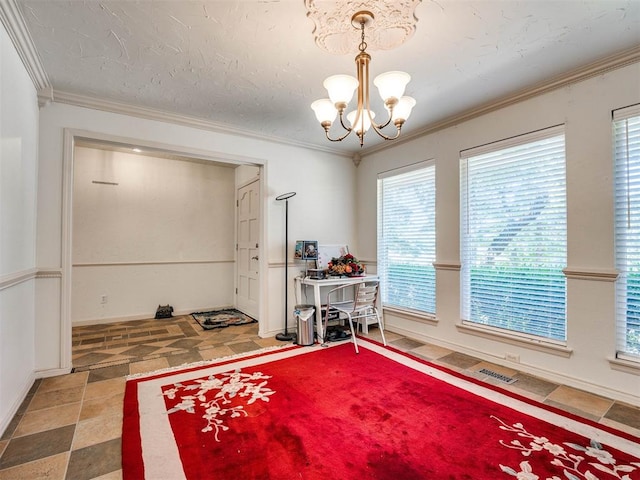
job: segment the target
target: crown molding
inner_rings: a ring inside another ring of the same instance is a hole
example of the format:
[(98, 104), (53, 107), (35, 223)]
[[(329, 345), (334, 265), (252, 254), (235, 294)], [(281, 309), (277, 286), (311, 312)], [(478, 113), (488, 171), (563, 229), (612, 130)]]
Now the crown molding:
[(194, 128), (264, 141), (319, 151), (348, 158), (351, 158), (351, 154), (328, 146), (313, 145), (294, 140), (260, 134), (228, 125), (197, 117), (179, 114), (152, 108), (133, 105), (121, 102), (57, 90), (44, 89), (38, 93), (40, 104), (46, 104), (50, 102), (61, 103), (92, 109), (168, 123), (181, 125)]
[[(402, 144), (492, 112), (544, 94), (632, 64), (640, 62), (640, 46), (635, 46), (568, 72), (535, 85), (436, 122), (407, 135), (403, 135), (390, 144), (385, 142), (356, 153), (339, 150), (328, 145), (315, 145), (284, 138), (264, 135), (205, 119), (94, 97), (56, 90), (47, 85), (39, 90), (38, 96), (40, 107), (52, 102), (63, 103), (81, 107), (105, 111), (211, 131), (313, 150), (349, 158), (357, 168), (365, 156)], [(0, 0), (0, 6), (8, 2), (12, 4), (15, 0)]]
[(359, 156), (355, 156), (353, 151), (348, 152), (334, 148), (329, 145), (317, 145), (284, 138), (265, 135), (200, 118), (108, 100), (53, 89), (27, 28), (22, 13), (15, 0), (0, 0), (0, 19), (13, 43), (38, 93), (38, 101), (41, 108), (52, 102), (62, 103), (158, 121), (171, 123), (215, 132), (228, 134), (317, 151), (351, 159), (358, 166), (362, 157), (418, 138), (543, 94), (632, 64), (640, 62), (640, 45), (631, 48), (601, 59), (548, 80), (463, 112), (433, 123), (410, 134), (405, 134), (390, 144), (385, 142), (361, 151)]
[(50, 83), (41, 61), (25, 23), (24, 18), (15, 0), (0, 0), (0, 20), (12, 41), (22, 62), (24, 65), (37, 91), (50, 88)]
[(293, 140), (263, 135), (200, 118), (177, 114), (155, 109), (137, 106), (119, 102), (60, 91), (53, 89), (28, 30), (21, 11), (15, 0), (0, 0), (0, 20), (12, 41), (38, 93), (38, 102), (40, 109), (52, 102), (64, 103), (77, 106), (133, 116), (153, 120), (172, 123), (205, 130), (251, 138), (291, 146), (320, 151), (344, 157), (351, 158), (351, 154), (328, 146), (313, 145)]
[(604, 58), (531, 86), (507, 95), (474, 108), (433, 123), (417, 131), (407, 135), (403, 135), (390, 144), (384, 143), (368, 148), (363, 152), (363, 156), (378, 152), (416, 139), (453, 126), (472, 119), (544, 94), (632, 64), (640, 62), (640, 44)]

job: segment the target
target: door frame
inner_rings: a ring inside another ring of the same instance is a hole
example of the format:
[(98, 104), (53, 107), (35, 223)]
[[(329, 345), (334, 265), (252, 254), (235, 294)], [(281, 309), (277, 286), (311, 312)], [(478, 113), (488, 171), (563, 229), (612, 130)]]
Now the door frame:
[[(139, 147), (156, 151), (165, 154), (234, 165), (251, 165), (259, 167), (260, 194), (259, 205), (261, 218), (260, 222), (259, 243), (268, 252), (266, 228), (266, 203), (264, 198), (267, 161), (263, 159), (212, 151), (206, 151), (190, 148), (184, 145), (176, 145), (72, 128), (64, 128), (63, 149), (61, 248), (60, 316), (60, 370), (64, 371), (72, 369), (72, 320), (71, 316), (72, 284), (72, 253), (73, 177), (76, 140), (92, 141), (122, 147)], [(266, 276), (261, 274), (258, 308), (260, 318), (266, 318), (267, 307), (264, 293), (267, 289), (265, 284)], [(259, 320), (259, 335), (266, 330), (265, 321)], [(265, 271), (264, 254), (260, 256), (260, 273)]]

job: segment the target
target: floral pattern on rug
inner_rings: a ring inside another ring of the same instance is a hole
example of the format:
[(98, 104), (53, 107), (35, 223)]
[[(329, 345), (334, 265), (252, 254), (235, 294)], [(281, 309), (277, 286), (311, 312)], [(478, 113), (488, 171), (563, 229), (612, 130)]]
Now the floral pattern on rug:
[[(201, 432), (215, 432), (215, 441), (220, 442), (219, 435), (221, 431), (230, 430), (221, 417), (236, 418), (249, 415), (244, 407), (260, 400), (266, 403), (275, 392), (267, 387), (267, 379), (272, 378), (260, 372), (248, 373), (242, 373), (240, 368), (234, 371), (193, 380), (189, 382), (173, 384), (172, 388), (166, 389), (162, 394), (170, 400), (179, 400), (166, 411), (170, 414), (181, 411), (193, 414), (199, 413), (208, 423)], [(188, 392), (194, 392), (189, 394), (183, 395)]]
[[(548, 452), (554, 456), (551, 464), (562, 469), (563, 477), (556, 476), (548, 477), (544, 480), (589, 480), (610, 479), (631, 480), (629, 473), (640, 468), (640, 462), (631, 462), (631, 465), (617, 465), (616, 459), (598, 442), (591, 440), (590, 445), (585, 446), (567, 442), (555, 443), (543, 436), (537, 436), (527, 431), (523, 424), (519, 423), (508, 425), (494, 415), (490, 417), (501, 423), (500, 429), (513, 433), (522, 438), (529, 439), (529, 443), (516, 439), (510, 441), (500, 440), (499, 444), (511, 449), (519, 450), (524, 457), (532, 457), (537, 452)], [(541, 477), (535, 473), (530, 463), (526, 460), (519, 463), (518, 469), (500, 464), (502, 471), (520, 480), (539, 480)]]

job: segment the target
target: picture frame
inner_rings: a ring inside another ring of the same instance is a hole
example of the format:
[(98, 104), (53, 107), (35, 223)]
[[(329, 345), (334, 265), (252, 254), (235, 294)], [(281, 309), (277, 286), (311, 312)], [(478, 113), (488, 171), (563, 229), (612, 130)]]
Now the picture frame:
[(328, 264), (332, 258), (336, 258), (340, 257), (349, 253), (349, 249), (348, 245), (344, 244), (338, 244), (334, 245), (318, 245), (318, 252), (317, 265), (319, 269), (324, 269), (328, 268)]
[(318, 256), (318, 241), (309, 241), (305, 240), (303, 243), (302, 260), (317, 260)]

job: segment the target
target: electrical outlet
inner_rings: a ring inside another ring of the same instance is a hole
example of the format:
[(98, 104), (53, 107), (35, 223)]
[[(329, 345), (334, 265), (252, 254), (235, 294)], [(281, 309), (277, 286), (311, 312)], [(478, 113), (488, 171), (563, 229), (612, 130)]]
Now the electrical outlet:
[(510, 353), (506, 353), (505, 355), (505, 359), (512, 362), (519, 363), (520, 361), (520, 356), (516, 354)]
[(108, 296), (106, 295), (101, 295), (101, 304), (106, 304), (108, 301)]

